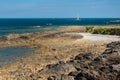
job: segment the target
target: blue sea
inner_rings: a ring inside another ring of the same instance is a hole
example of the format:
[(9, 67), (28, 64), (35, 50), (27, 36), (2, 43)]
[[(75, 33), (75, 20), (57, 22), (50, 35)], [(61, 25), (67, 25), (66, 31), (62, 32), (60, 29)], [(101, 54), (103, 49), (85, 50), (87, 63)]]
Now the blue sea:
[[(90, 26), (88, 25), (92, 26), (99, 25), (97, 26), (102, 25), (120, 25), (120, 18), (82, 18), (79, 20), (78, 20), (75, 18), (6, 18), (2, 19), (1, 17), (0, 22), (0, 36), (9, 34), (10, 33), (28, 33), (35, 32), (48, 31), (41, 28), (51, 27), (58, 28), (56, 27), (67, 26)], [(52, 28), (51, 28), (52, 30), (54, 29)]]
[[(25, 33), (38, 32), (49, 31), (54, 30), (59, 27), (74, 26), (94, 26), (98, 25), (96, 26), (109, 25), (120, 25), (120, 18), (82, 18), (79, 20), (78, 20), (75, 18), (31, 18), (27, 19), (29, 18), (19, 19), (20, 18), (16, 19), (9, 19), (11, 18), (7, 19), (8, 18), (4, 19), (0, 19), (0, 36), (6, 35), (10, 33), (20, 33), (18, 34)], [(21, 47), (19, 48), (11, 47), (9, 48), (1, 48), (0, 51), (0, 66), (7, 65), (9, 63), (14, 62), (24, 57), (25, 57), (31, 53), (32, 53), (33, 49), (25, 48)]]

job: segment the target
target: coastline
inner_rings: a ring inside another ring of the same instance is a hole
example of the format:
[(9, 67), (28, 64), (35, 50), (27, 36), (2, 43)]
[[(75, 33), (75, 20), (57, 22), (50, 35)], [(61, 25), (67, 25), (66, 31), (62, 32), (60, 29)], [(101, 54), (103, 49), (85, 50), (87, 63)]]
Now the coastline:
[[(78, 33), (83, 32), (85, 31), (84, 27), (82, 30), (81, 27), (76, 27), (72, 26), (74, 27), (68, 27), (57, 30), (59, 31), (44, 32), (40, 32), (24, 34), (11, 34), (7, 35), (7, 39), (0, 42), (1, 49), (3, 47), (22, 47), (37, 48), (33, 53), (35, 54), (31, 56), (26, 57), (28, 58), (20, 59), (20, 60), (16, 62), (0, 68), (0, 78), (1, 80), (10, 79), (14, 80), (15, 79), (20, 78), (19, 76), (20, 74), (22, 79), (23, 78), (30, 79), (30, 75), (33, 74), (34, 74), (41, 70), (49, 64), (55, 64), (61, 61), (65, 62), (71, 60), (69, 59), (73, 59), (76, 56), (80, 54), (89, 53), (93, 53), (97, 55), (99, 55), (103, 53), (106, 49), (106, 44), (109, 44), (105, 42), (99, 42), (87, 40), (84, 40), (84, 36), (81, 34)], [(40, 80), (46, 80), (47, 76), (46, 78), (44, 74)]]

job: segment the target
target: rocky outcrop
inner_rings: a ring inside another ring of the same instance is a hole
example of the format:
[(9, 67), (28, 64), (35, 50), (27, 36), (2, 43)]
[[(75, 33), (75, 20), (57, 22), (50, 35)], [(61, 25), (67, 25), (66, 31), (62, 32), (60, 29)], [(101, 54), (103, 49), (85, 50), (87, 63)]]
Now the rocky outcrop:
[[(59, 63), (55, 64), (50, 64), (43, 68), (44, 69), (39, 70), (35, 73), (30, 72), (30, 73), (28, 71), (27, 76), (28, 77), (25, 77), (25, 80), (120, 80), (120, 42), (113, 42), (107, 45), (107, 49), (102, 53), (98, 55), (93, 53), (88, 53), (80, 54), (76, 56), (70, 60), (66, 62), (60, 61)], [(22, 76), (26, 76), (24, 75), (20, 76), (17, 76), (17, 79), (21, 79)], [(29, 75), (28, 74), (28, 72), (29, 73)]]
[(52, 64), (47, 66), (42, 70), (38, 72), (39, 75), (44, 74), (49, 75), (47, 76), (46, 76), (48, 80), (119, 80), (120, 78), (120, 42), (114, 42), (107, 45), (108, 50), (107, 48), (101, 55), (96, 55), (91, 53), (81, 54), (77, 55), (74, 59), (66, 62), (61, 62), (57, 64)]

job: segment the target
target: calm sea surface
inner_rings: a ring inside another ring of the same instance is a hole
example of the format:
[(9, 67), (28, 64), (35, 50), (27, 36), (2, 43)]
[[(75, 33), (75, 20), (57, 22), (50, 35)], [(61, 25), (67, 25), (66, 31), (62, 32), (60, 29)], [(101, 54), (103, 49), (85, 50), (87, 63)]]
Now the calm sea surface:
[(48, 30), (44, 30), (41, 28), (50, 27), (55, 27), (53, 28), (64, 26), (74, 26), (72, 25), (79, 26), (87, 26), (92, 25), (90, 26), (97, 25), (120, 25), (120, 18), (82, 18), (79, 20), (74, 19), (76, 18), (37, 18), (33, 19), (35, 18), (18, 19), (20, 18), (16, 19), (9, 19), (11, 18), (7, 19), (8, 18), (4, 19), (0, 19), (0, 36), (2, 35), (6, 35), (10, 33), (26, 33), (37, 32), (46, 31)]

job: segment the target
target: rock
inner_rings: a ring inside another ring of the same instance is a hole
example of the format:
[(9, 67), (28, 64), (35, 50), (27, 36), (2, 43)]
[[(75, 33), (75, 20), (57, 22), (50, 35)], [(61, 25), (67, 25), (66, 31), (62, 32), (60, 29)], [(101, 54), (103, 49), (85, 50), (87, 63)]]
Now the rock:
[(5, 41), (9, 39), (5, 36), (1, 36), (3, 37), (0, 37), (0, 41)]
[(38, 80), (42, 77), (40, 75), (36, 74), (31, 74), (29, 77), (34, 80)]
[(102, 58), (98, 57), (93, 60), (96, 62), (101, 62), (102, 60)]
[(61, 74), (60, 78), (59, 76), (52, 76), (47, 78), (47, 80), (74, 80), (74, 77), (66, 75)]
[(112, 49), (109, 49), (105, 50), (106, 51), (102, 54), (110, 54), (114, 51), (110, 50)]
[(91, 53), (87, 53), (85, 54), (80, 54), (75, 57), (75, 60), (82, 60), (80, 61), (85, 60), (91, 60), (95, 58), (96, 57), (95, 53), (94, 55)]
[(98, 55), (93, 54), (91, 53), (81, 54), (77, 55), (74, 59), (73, 57), (72, 60), (65, 62), (60, 62), (56, 64), (51, 64), (47, 66), (45, 66), (47, 67), (40, 72), (41, 73), (43, 73), (53, 75), (50, 77), (48, 77), (48, 80), (109, 80), (107, 79), (112, 80), (118, 80), (120, 79), (119, 74), (120, 76), (120, 55), (119, 57), (120, 49), (120, 42), (114, 42), (107, 45), (108, 50), (107, 48), (102, 54)]
[[(62, 76), (64, 78), (62, 79), (67, 78), (64, 80), (69, 79), (67, 80), (74, 80), (69, 76), (70, 77), (64, 76), (62, 75), (67, 74), (69, 74), (71, 72), (76, 71), (75, 67), (71, 64), (60, 61), (60, 62), (56, 64), (52, 64), (48, 65), (43, 69), (39, 71), (40, 76), (42, 74), (43, 74), (47, 76), (51, 75), (50, 76), (49, 78), (48, 76), (48, 80), (55, 80), (53, 79), (57, 80), (61, 80)], [(52, 76), (52, 77), (51, 78), (51, 76)], [(54, 76), (54, 77), (53, 78), (53, 76)]]
[(83, 73), (79, 73), (75, 78), (75, 80), (94, 80), (94, 78), (87, 74)]
[(56, 77), (54, 76), (50, 76), (52, 77), (48, 77), (47, 80), (56, 80)]
[(75, 80), (95, 80), (100, 76), (98, 72), (93, 70), (84, 70), (80, 72), (75, 78)]
[(27, 36), (21, 36), (18, 38), (26, 40), (30, 38)]
[(112, 65), (111, 68), (114, 72), (115, 71), (120, 72), (120, 64), (116, 64), (118, 65)]
[(74, 77), (66, 75), (62, 75), (61, 78), (61, 80), (74, 80)]
[(61, 62), (58, 64), (46, 66), (48, 67), (45, 67), (49, 69), (47, 70), (51, 72), (49, 73), (55, 73), (56, 72), (61, 74), (64, 73), (68, 73), (76, 70), (73, 65), (67, 63)]
[[(108, 50), (107, 48), (102, 54), (98, 55), (90, 53), (82, 54), (80, 54), (76, 56), (70, 60), (69, 60), (66, 62), (61, 61), (55, 64), (50, 64), (45, 67), (37, 72), (38, 73), (33, 73), (29, 76), (31, 80), (32, 79), (35, 80), (39, 80), (39, 78), (44, 77), (41, 75), (44, 75), (47, 80), (120, 80), (120, 54), (119, 56), (120, 52), (120, 42), (114, 42), (107, 45)], [(24, 80), (24, 76), (22, 75), (21, 74), (19, 78), (23, 79)], [(29, 75), (30, 72), (28, 71), (25, 72), (27, 73), (23, 75)], [(53, 51), (55, 51), (57, 50), (53, 48)], [(18, 72), (17, 74), (19, 74)], [(29, 80), (29, 78), (27, 79)]]
[(109, 48), (120, 48), (120, 41), (115, 41), (117, 42), (113, 42), (109, 44), (107, 44), (108, 49)]
[(56, 51), (56, 49), (54, 48), (52, 48), (52, 51)]
[(120, 80), (120, 73), (118, 73), (116, 80)]
[(104, 67), (100, 67), (100, 69), (99, 70), (105, 73), (109, 73), (111, 71), (110, 67), (106, 66)]
[(78, 76), (76, 75), (80, 72), (77, 71), (73, 71), (75, 72), (71, 72), (67, 75), (71, 76), (75, 76), (73, 77)]
[(102, 53), (104, 54), (109, 54), (113, 53), (111, 54), (115, 53), (119, 53), (120, 55), (120, 41), (115, 41), (117, 42), (113, 42), (107, 45), (107, 47), (108, 49), (104, 50), (106, 51)]

